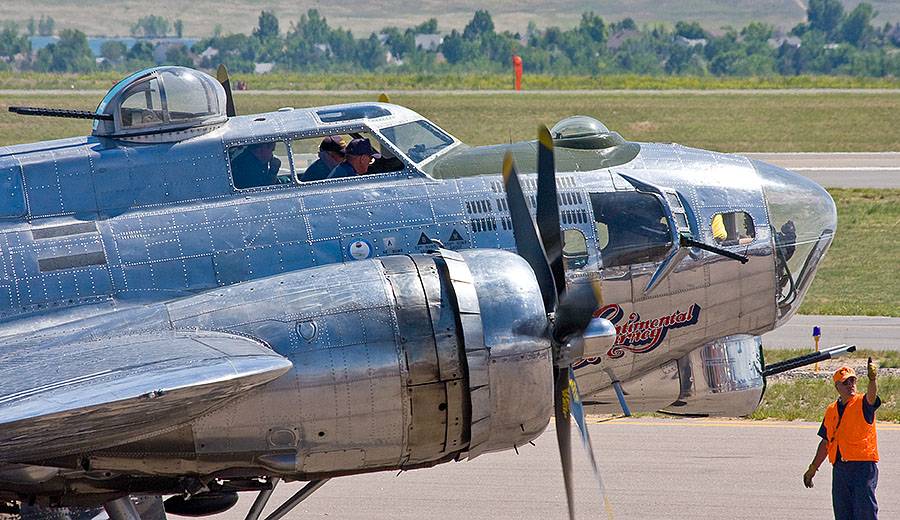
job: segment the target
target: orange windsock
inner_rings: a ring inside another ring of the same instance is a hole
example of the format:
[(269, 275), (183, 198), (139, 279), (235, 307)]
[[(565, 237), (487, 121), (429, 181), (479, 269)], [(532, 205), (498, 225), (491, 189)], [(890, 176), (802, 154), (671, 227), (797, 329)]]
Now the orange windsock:
[(515, 88), (517, 91), (521, 90), (521, 83), (523, 68), (523, 63), (522, 58), (514, 54), (513, 55), (513, 63), (515, 75)]

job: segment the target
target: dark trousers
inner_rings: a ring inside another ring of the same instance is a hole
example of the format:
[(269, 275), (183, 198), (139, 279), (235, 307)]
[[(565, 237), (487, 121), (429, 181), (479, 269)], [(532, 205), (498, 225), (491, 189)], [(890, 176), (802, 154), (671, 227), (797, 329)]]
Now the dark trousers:
[(876, 520), (878, 508), (875, 496), (875, 489), (877, 485), (878, 475), (877, 463), (868, 461), (859, 461), (845, 462), (837, 461), (833, 468), (832, 489), (833, 508), (835, 520)]

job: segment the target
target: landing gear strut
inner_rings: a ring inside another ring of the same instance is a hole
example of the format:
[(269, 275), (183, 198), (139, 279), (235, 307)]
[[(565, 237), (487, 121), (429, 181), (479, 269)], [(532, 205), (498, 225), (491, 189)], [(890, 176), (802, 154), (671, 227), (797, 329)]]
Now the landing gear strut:
[[(311, 481), (299, 491), (277, 508), (274, 512), (267, 516), (265, 520), (278, 520), (283, 517), (323, 485), (330, 479), (329, 478)], [(276, 478), (272, 478), (272, 484), (270, 489), (262, 490), (251, 507), (245, 520), (258, 520), (264, 508), (280, 479)], [(114, 518), (110, 515), (113, 520), (131, 520)]]

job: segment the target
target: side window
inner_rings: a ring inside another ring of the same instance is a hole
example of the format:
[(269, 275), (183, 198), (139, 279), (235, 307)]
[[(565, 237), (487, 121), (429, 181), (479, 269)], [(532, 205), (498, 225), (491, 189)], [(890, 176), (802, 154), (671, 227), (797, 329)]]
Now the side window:
[(578, 229), (567, 229), (563, 231), (563, 256), (564, 266), (566, 270), (583, 268), (587, 264), (588, 258), (585, 236)]
[(740, 211), (713, 215), (711, 223), (711, 227), (714, 239), (720, 245), (726, 246), (747, 244), (753, 241), (755, 237), (755, 226), (752, 217), (745, 212)]
[(280, 141), (257, 143), (229, 148), (228, 152), (234, 186), (238, 189), (242, 189), (281, 184), (294, 183), (294, 178), (291, 172), (287, 151), (286, 144)]
[(120, 107), (120, 117), (122, 129), (127, 129), (159, 125), (164, 122), (163, 108), (160, 95), (159, 82), (157, 78), (151, 78), (133, 86), (131, 92), (124, 95)]
[[(343, 160), (342, 152), (335, 150), (334, 141), (328, 144), (322, 144), (329, 136), (319, 136), (311, 138), (296, 139), (291, 142), (291, 151), (295, 170), (299, 181), (308, 182), (326, 179), (334, 167)], [(337, 143), (343, 142), (345, 144), (349, 142), (349, 135), (338, 135)], [(319, 149), (324, 146), (324, 150)]]
[(596, 227), (598, 243), (603, 268), (660, 261), (665, 258), (672, 246), (671, 235), (664, 211), (658, 199), (651, 195), (634, 192), (590, 193)]
[(344, 154), (334, 149), (334, 143), (337, 138), (347, 146), (356, 139), (367, 139), (374, 153), (381, 155), (381, 158), (372, 158), (365, 168), (361, 165), (355, 166), (366, 169), (363, 174), (371, 174), (398, 171), (404, 169), (404, 164), (385, 147), (369, 132), (355, 132), (350, 134), (334, 134), (335, 138), (328, 135), (292, 140), (291, 145), (291, 150), (295, 171), (300, 182), (309, 182), (327, 179), (335, 167), (347, 158)]

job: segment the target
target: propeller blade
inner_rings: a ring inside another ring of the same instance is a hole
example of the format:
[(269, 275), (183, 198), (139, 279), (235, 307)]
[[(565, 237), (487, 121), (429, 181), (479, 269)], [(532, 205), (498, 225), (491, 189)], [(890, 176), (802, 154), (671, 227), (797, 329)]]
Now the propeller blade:
[(571, 396), (568, 372), (569, 366), (556, 368), (554, 372), (554, 413), (556, 420), (556, 429), (557, 439), (564, 480), (569, 516), (570, 520), (574, 520), (574, 500), (573, 477), (573, 468), (571, 448), (571, 423), (570, 419), (571, 405)]
[[(594, 456), (585, 419), (579, 391), (574, 376), (574, 372), (571, 366), (565, 368), (566, 376), (566, 381), (569, 386), (570, 403), (571, 412), (574, 417), (580, 431), (583, 445), (588, 456), (594, 473), (595, 478), (600, 488), (608, 519), (613, 519), (611, 506)], [(560, 372), (565, 369), (560, 368), (557, 372)]]
[(517, 253), (527, 261), (535, 273), (543, 297), (545, 308), (548, 313), (556, 311), (558, 301), (558, 294), (553, 275), (539, 236), (537, 227), (528, 208), (527, 202), (522, 189), (511, 152), (507, 151), (504, 157), (502, 170), (506, 195), (513, 227)]
[(561, 292), (566, 289), (562, 253), (562, 245), (556, 183), (554, 155), (554, 146), (549, 130), (542, 124), (538, 131), (538, 144), (537, 207), (536, 216), (541, 239), (553, 274), (557, 289)]
[(233, 97), (230, 80), (226, 69), (224, 65), (220, 64), (217, 70), (216, 78), (221, 83), (225, 90), (226, 96), (226, 113), (227, 117), (232, 117), (236, 115), (235, 109), (233, 101)]
[(381, 93), (378, 99), (378, 102), (389, 103), (391, 103), (389, 96), (385, 93)]

